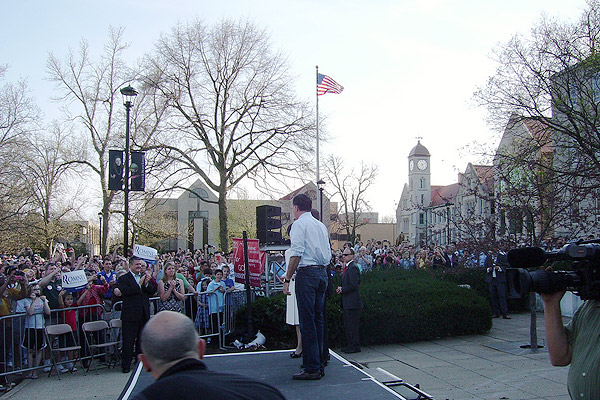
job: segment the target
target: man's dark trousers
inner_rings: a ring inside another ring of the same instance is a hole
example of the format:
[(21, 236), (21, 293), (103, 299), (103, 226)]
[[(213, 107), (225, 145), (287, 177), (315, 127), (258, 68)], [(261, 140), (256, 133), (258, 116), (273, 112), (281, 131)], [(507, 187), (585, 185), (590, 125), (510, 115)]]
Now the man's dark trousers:
[(322, 355), (323, 351), (324, 335), (324, 322), (323, 311), (325, 304), (325, 294), (327, 287), (327, 275), (325, 267), (314, 267), (298, 267), (296, 274), (296, 294), (299, 317), (299, 322), (303, 346), (303, 363), (305, 372), (310, 373), (318, 372), (324, 369), (323, 359)]

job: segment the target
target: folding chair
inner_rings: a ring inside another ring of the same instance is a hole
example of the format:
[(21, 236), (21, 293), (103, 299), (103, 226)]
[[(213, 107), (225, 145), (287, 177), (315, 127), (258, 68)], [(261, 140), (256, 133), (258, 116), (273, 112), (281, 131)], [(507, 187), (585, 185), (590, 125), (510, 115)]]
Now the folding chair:
[[(108, 323), (103, 320), (86, 322), (81, 326), (84, 334), (86, 345), (91, 355), (91, 360), (87, 367), (87, 371), (89, 371), (97, 350), (104, 351), (103, 353), (98, 353), (98, 355), (104, 354), (108, 356), (111, 346), (116, 353), (119, 342), (115, 341), (110, 341), (110, 335)], [(110, 368), (111, 361), (107, 364)], [(96, 371), (96, 365), (94, 365), (94, 371)], [(109, 341), (105, 341), (108, 337)]]
[(114, 354), (115, 366), (120, 360), (120, 356), (122, 348), (122, 323), (121, 319), (110, 319), (109, 323), (111, 335), (111, 342), (117, 342), (116, 350), (117, 350)]
[[(82, 346), (76, 345), (61, 347), (61, 338), (71, 337), (72, 343), (76, 343), (74, 334), (70, 325), (66, 324), (59, 324), (55, 325), (50, 325), (45, 328), (46, 338), (50, 349), (52, 365), (49, 372), (49, 376), (52, 374), (52, 370), (55, 369), (60, 380), (60, 373), (56, 359), (55, 354), (58, 354), (59, 360), (60, 360), (62, 354), (65, 354), (69, 352), (76, 351), (77, 355), (70, 370), (71, 374), (77, 361), (81, 361), (80, 355), (81, 347)], [(56, 340), (56, 346), (54, 345)]]

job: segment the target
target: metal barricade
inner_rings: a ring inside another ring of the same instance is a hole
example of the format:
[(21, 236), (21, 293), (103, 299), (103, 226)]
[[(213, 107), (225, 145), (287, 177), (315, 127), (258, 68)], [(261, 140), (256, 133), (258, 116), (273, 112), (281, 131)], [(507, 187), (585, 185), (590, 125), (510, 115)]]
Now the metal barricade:
[[(43, 360), (49, 360), (48, 348), (44, 329), (26, 328), (26, 319), (32, 317), (23, 313), (0, 317), (0, 331), (2, 335), (0, 343), (0, 376), (5, 376), (13, 374), (28, 372), (49, 367), (43, 364)], [(50, 316), (44, 315), (44, 326), (53, 325), (65, 322), (66, 313), (75, 313), (75, 320), (77, 324), (77, 331), (75, 335), (76, 344), (82, 346), (82, 352), (81, 357), (84, 362), (88, 361), (90, 357), (87, 353), (84, 337), (81, 328), (82, 323), (103, 318), (104, 308), (100, 304), (91, 305), (51, 310)], [(35, 366), (35, 359), (40, 356), (40, 364)], [(70, 360), (59, 360), (58, 364), (64, 364)]]
[[(185, 301), (183, 301), (181, 312), (185, 314), (192, 319), (200, 337), (205, 339), (209, 343), (216, 339), (220, 349), (225, 349), (225, 336), (235, 331), (235, 316), (238, 310), (246, 304), (246, 294), (245, 290), (238, 291), (224, 293), (223, 304), (219, 305), (217, 293), (211, 292), (202, 292), (197, 294), (189, 293), (185, 295)], [(150, 309), (151, 317), (157, 313), (160, 297), (152, 297), (150, 300)], [(111, 314), (111, 318), (120, 318), (120, 309), (122, 301), (114, 302)], [(217, 309), (211, 309), (211, 303), (217, 307)], [(252, 300), (256, 296), (252, 290)]]

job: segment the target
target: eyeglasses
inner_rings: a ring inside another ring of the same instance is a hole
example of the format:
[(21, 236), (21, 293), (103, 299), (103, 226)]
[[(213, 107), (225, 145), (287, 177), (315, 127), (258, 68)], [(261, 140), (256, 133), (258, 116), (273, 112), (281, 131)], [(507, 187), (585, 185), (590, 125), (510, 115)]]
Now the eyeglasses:
[(354, 254), (348, 253), (344, 253), (341, 255), (346, 256), (351, 256)]

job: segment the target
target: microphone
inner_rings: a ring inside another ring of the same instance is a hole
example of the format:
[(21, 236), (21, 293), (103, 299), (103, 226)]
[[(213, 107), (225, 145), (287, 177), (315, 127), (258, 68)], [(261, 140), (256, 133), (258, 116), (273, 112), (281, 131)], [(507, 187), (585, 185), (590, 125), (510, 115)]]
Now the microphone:
[(529, 268), (536, 267), (540, 266), (544, 264), (548, 258), (546, 252), (542, 249), (538, 247), (524, 247), (510, 250), (507, 255), (508, 262), (512, 268)]

